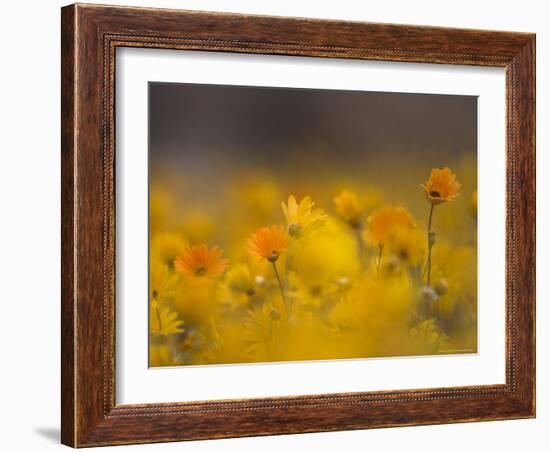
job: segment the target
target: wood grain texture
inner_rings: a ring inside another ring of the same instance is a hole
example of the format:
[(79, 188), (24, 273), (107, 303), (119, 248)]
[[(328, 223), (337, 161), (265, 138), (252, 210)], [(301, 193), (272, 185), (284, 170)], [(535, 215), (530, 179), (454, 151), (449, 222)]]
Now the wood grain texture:
[[(76, 4), (62, 9), (62, 443), (76, 447), (352, 429), (534, 417), (535, 413), (535, 38), (534, 34), (254, 16)], [(507, 168), (506, 267), (506, 384), (502, 385), (202, 402), (119, 406), (115, 402), (115, 180), (114, 99), (116, 47), (140, 47), (307, 56), (505, 67), (506, 71), (507, 132), (506, 155)]]

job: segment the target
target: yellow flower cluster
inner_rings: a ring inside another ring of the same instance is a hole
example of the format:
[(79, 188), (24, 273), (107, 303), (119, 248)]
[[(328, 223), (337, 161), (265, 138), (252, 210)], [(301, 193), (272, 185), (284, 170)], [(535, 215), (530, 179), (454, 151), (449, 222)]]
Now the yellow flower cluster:
[(371, 187), (365, 191), (347, 189), (330, 191), (330, 183), (299, 198), (291, 194), (282, 203), (279, 195), (286, 187), (263, 181), (255, 187), (253, 182), (230, 191), (226, 205), (231, 213), (221, 222), (206, 212), (178, 212), (176, 197), (156, 186), (151, 189), (150, 210), (151, 217), (149, 302), (150, 366), (163, 366), (376, 357), (466, 352), (476, 351), (476, 229), (477, 195), (474, 184), (465, 204), (455, 207), (461, 185), (450, 168), (435, 168), (416, 195), (428, 210), (423, 219), (422, 204), (413, 204), (413, 210), (400, 203), (385, 202), (380, 187)]

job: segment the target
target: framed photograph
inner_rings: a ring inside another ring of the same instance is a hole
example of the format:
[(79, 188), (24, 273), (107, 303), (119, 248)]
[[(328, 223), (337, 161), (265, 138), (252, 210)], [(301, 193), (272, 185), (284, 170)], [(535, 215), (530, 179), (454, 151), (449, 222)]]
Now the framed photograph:
[(523, 418), (535, 417), (535, 38), (534, 34), (75, 4), (62, 8), (62, 443), (78, 447)]

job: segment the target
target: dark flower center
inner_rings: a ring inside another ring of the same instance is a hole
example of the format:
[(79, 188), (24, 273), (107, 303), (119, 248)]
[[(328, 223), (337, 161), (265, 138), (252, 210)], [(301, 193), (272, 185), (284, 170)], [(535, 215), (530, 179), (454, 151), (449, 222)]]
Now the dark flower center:
[(310, 293), (312, 297), (318, 297), (322, 295), (322, 287), (319, 285), (315, 285), (310, 288)]
[(271, 253), (271, 254), (268, 258), (267, 256), (267, 260), (273, 263), (274, 262), (278, 260), (279, 254), (276, 250), (272, 250)]
[(201, 277), (205, 275), (206, 275), (207, 271), (208, 270), (204, 267), (200, 267), (195, 270), (195, 275)]
[(431, 197), (438, 198), (440, 197), (440, 193), (437, 191), (431, 191), (430, 194)]
[(288, 230), (289, 235), (294, 238), (298, 238), (301, 237), (303, 231), (301, 225), (299, 224), (294, 223), (289, 225)]

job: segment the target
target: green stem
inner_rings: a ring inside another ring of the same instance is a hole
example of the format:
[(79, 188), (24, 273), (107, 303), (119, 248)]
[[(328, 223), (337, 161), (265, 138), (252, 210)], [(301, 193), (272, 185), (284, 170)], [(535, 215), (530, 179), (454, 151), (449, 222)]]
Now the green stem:
[(156, 307), (155, 305), (155, 310), (159, 326), (159, 334), (162, 330), (162, 324), (161, 319), (160, 312), (157, 305)]
[(354, 228), (355, 230), (356, 238), (358, 249), (358, 256), (360, 264), (361, 269), (363, 270), (365, 266), (364, 244), (361, 231), (361, 225), (359, 224)]
[(379, 247), (378, 259), (377, 268), (377, 274), (381, 273), (380, 272), (381, 261), (383, 252), (383, 244), (380, 243), (378, 247)]
[(287, 271), (285, 275), (284, 286), (284, 288), (288, 289), (290, 285), (290, 271), (294, 265), (295, 260), (295, 256), (293, 254), (293, 248), (294, 247), (290, 246), (287, 252), (286, 257), (286, 267)]
[(291, 246), (287, 252), (286, 263), (286, 272), (284, 281), (283, 286), (286, 290), (290, 290), (290, 274), (292, 270), (296, 274), (298, 273), (298, 269), (300, 262), (301, 257), (303, 253), (304, 246), (304, 242), (301, 240), (294, 240), (292, 244), (297, 246)]
[(432, 248), (433, 244), (431, 238), (430, 239), (431, 232), (433, 212), (434, 208), (434, 204), (431, 204), (429, 213), (428, 226), (427, 235), (428, 247), (427, 270), (427, 284), (429, 288), (431, 284), (431, 266)]
[(288, 318), (290, 317), (290, 313), (287, 304), (281, 279), (278, 271), (276, 265), (276, 261), (272, 262), (272, 263), (274, 270), (278, 283), (283, 303), (287, 317)]

